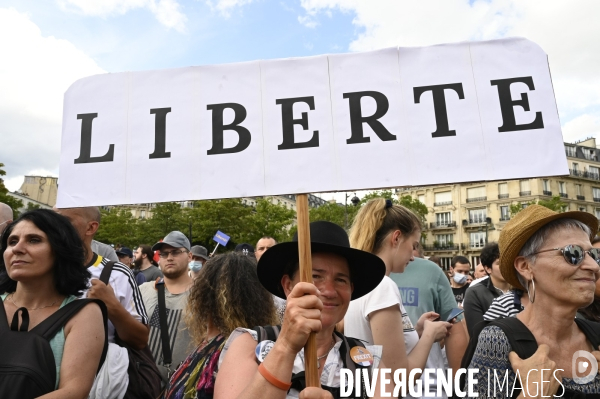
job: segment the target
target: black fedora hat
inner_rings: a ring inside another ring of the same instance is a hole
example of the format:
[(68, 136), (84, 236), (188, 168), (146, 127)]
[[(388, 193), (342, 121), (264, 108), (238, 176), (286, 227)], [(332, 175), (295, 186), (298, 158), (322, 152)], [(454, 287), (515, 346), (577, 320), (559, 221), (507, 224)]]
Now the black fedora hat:
[[(332, 253), (344, 257), (348, 263), (354, 288), (351, 300), (357, 299), (373, 290), (382, 280), (385, 275), (386, 270), (384, 262), (377, 256), (364, 251), (351, 248), (347, 233), (339, 226), (333, 223), (325, 221), (318, 221), (310, 223), (311, 253)], [(286, 266), (292, 261), (298, 261), (298, 237), (296, 232), (291, 242), (286, 242), (275, 245), (263, 254), (257, 266), (257, 272), (260, 283), (270, 292), (281, 298), (286, 299), (281, 286), (281, 280), (284, 274)]]

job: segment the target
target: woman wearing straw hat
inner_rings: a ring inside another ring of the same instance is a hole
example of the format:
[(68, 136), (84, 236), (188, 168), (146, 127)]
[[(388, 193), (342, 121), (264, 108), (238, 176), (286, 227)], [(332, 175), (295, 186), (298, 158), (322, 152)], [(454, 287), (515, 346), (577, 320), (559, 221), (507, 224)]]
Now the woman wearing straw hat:
[[(281, 330), (273, 342), (261, 340), (258, 335), (259, 330), (238, 329), (233, 332), (226, 344), (220, 359), (219, 373), (215, 388), (215, 399), (251, 398), (272, 399), (297, 398), (325, 398), (340, 397), (340, 369), (350, 367), (352, 361), (358, 362), (354, 367), (385, 367), (379, 362), (381, 355), (381, 347), (364, 345), (335, 331), (336, 324), (343, 319), (350, 301), (365, 295), (377, 286), (385, 275), (385, 266), (379, 258), (366, 252), (350, 248), (347, 234), (341, 227), (329, 222), (311, 222), (310, 231), (314, 285), (300, 281), (297, 237), (291, 242), (277, 244), (262, 255), (257, 267), (258, 278), (265, 288), (276, 296), (287, 299), (287, 305)], [(322, 388), (304, 388), (304, 347), (311, 332), (316, 332), (317, 360), (318, 374)], [(366, 364), (352, 355), (357, 353), (368, 354)]]
[[(546, 396), (563, 393), (571, 394), (575, 391), (591, 394), (600, 393), (600, 375), (592, 373), (592, 362), (576, 362), (575, 353), (579, 351), (592, 352), (596, 359), (600, 359), (600, 352), (591, 342), (598, 342), (597, 328), (590, 322), (574, 321), (577, 310), (590, 304), (594, 299), (595, 284), (600, 275), (600, 250), (592, 247), (590, 240), (598, 230), (598, 221), (593, 215), (583, 212), (557, 213), (539, 205), (531, 205), (517, 214), (502, 230), (499, 241), (501, 272), (505, 280), (513, 286), (528, 293), (529, 305), (514, 318), (504, 319), (525, 333), (530, 332), (537, 343), (537, 350), (530, 358), (522, 359), (514, 352), (504, 331), (497, 325), (489, 325), (482, 330), (469, 368), (478, 368), (478, 385), (479, 395), (488, 396), (488, 383), (494, 385), (494, 370), (503, 377), (507, 372), (509, 388), (514, 385), (517, 369), (524, 390)], [(496, 397), (509, 397), (505, 388), (495, 392)], [(585, 380), (580, 377), (588, 374), (589, 378)], [(522, 391), (515, 389), (515, 395)], [(542, 378), (547, 383), (541, 384)]]

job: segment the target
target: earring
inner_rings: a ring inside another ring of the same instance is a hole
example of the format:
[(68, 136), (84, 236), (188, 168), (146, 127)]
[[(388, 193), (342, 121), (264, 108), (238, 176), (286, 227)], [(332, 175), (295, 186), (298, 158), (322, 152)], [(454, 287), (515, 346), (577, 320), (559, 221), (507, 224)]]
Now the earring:
[(531, 281), (532, 289), (530, 294), (529, 286), (529, 282), (528, 282), (526, 287), (530, 303), (534, 303), (535, 297), (535, 285), (533, 277), (532, 278), (530, 281)]

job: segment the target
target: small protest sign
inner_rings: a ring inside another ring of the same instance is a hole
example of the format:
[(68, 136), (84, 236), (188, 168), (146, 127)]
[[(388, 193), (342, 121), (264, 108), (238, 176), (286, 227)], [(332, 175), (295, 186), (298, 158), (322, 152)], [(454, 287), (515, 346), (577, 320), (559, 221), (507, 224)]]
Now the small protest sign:
[(223, 246), (226, 246), (230, 239), (230, 237), (224, 233), (220, 231), (217, 231), (217, 232), (213, 238), (213, 242), (214, 241)]

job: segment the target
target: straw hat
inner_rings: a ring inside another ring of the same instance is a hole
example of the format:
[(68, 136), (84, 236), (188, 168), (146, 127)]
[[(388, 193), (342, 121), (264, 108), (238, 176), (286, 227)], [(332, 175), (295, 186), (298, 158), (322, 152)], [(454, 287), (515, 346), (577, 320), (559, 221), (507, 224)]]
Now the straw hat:
[(585, 212), (577, 211), (558, 213), (539, 205), (531, 205), (521, 211), (512, 219), (505, 226), (502, 231), (498, 242), (500, 254), (500, 270), (505, 280), (514, 287), (521, 289), (525, 289), (521, 284), (517, 278), (517, 272), (514, 266), (514, 261), (525, 243), (543, 226), (555, 220), (563, 218), (574, 219), (580, 221), (586, 225), (591, 229), (592, 234), (591, 239), (598, 231), (598, 219), (592, 214)]

